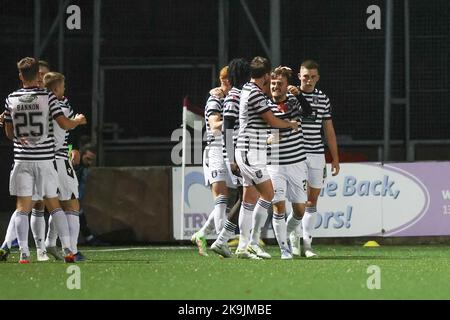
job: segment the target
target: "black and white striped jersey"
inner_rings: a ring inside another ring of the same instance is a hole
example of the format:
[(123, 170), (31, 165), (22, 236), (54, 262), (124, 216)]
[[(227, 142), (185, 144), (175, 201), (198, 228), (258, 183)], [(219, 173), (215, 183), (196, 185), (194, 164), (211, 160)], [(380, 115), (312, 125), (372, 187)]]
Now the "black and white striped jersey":
[[(225, 139), (227, 142), (232, 140), (232, 145), (228, 146), (229, 148), (234, 150), (236, 146), (239, 129), (239, 106), (241, 90), (235, 87), (233, 87), (228, 93), (224, 100), (223, 107), (223, 118), (227, 117), (235, 120), (232, 134), (228, 133), (232, 139)], [(224, 157), (228, 156), (226, 152), (226, 147), (224, 144)], [(223, 130), (222, 130), (223, 134), (228, 134)]]
[(329, 98), (319, 89), (315, 88), (313, 92), (310, 93), (302, 92), (303, 95), (310, 104), (312, 108), (312, 113), (310, 116), (302, 118), (302, 127), (304, 139), (304, 144), (306, 153), (324, 154), (324, 147), (322, 139), (322, 133), (323, 121), (326, 120), (332, 119), (332, 112)]
[(240, 97), (239, 112), (239, 130), (236, 149), (241, 151), (258, 150), (267, 150), (267, 142), (269, 125), (267, 123), (260, 115), (271, 110), (267, 98), (259, 87), (255, 83), (249, 82), (243, 86)]
[(51, 125), (52, 119), (64, 114), (63, 113), (55, 95), (46, 89), (41, 89), (37, 87), (23, 88), (12, 93), (7, 97), (5, 107), (5, 121), (12, 123), (14, 131), (14, 160), (17, 162), (31, 162), (55, 160), (55, 143)]
[(214, 147), (222, 147), (222, 139), (221, 130), (219, 129), (215, 136), (211, 129), (208, 121), (210, 116), (214, 114), (218, 114), (222, 119), (223, 105), (223, 98), (219, 98), (211, 95), (208, 99), (206, 104), (204, 113), (206, 125), (207, 141), (207, 148)]
[[(68, 151), (69, 153), (68, 145), (69, 131), (63, 129), (57, 124), (55, 120), (53, 120), (53, 126), (54, 130), (55, 142), (56, 158), (59, 158), (68, 160), (69, 156)], [(61, 108), (64, 114), (68, 118), (72, 118), (73, 114), (73, 110), (67, 98), (63, 97), (59, 102)]]
[(306, 156), (304, 148), (303, 134), (301, 128), (300, 116), (301, 108), (300, 103), (294, 95), (288, 93), (286, 100), (277, 103), (272, 100), (270, 102), (271, 109), (275, 116), (284, 120), (297, 120), (299, 125), (299, 130), (295, 131), (290, 128), (284, 129), (272, 129), (272, 133), (279, 133), (280, 139), (278, 143), (274, 143), (268, 146), (268, 164), (275, 165), (287, 165), (297, 163), (306, 160)]

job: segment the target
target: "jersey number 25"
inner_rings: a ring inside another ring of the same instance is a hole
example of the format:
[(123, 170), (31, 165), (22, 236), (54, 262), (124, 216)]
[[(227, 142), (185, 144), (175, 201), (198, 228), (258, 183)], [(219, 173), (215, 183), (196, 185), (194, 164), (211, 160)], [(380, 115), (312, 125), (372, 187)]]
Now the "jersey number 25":
[(33, 136), (35, 137), (42, 136), (43, 132), (43, 125), (40, 121), (39, 123), (36, 118), (42, 116), (42, 112), (31, 112), (27, 113), (15, 113), (14, 118), (16, 121), (15, 125), (16, 137), (22, 138), (23, 137)]

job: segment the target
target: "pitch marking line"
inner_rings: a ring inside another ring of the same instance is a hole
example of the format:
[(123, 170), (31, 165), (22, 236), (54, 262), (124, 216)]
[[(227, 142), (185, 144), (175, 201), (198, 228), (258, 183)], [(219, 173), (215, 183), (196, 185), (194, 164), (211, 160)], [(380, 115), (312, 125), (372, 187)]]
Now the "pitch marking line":
[(148, 246), (150, 247), (140, 247), (120, 248), (100, 249), (84, 249), (83, 252), (107, 252), (124, 251), (128, 251), (147, 250), (193, 250), (198, 248), (193, 246), (192, 247), (186, 246), (176, 246), (158, 247), (154, 247)]

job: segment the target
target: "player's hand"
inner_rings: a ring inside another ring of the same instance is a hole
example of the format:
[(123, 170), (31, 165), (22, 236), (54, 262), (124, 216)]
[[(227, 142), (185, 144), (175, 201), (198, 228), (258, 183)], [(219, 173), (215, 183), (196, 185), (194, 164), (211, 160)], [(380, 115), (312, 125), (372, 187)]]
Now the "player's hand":
[(212, 97), (213, 96), (220, 98), (224, 98), (225, 96), (224, 92), (223, 91), (220, 87), (216, 87), (216, 88), (211, 89), (209, 93)]
[(340, 170), (340, 168), (339, 161), (335, 161), (333, 160), (331, 164), (331, 168), (332, 176), (334, 176), (338, 175), (338, 174)]
[(236, 163), (232, 162), (231, 164), (230, 162), (230, 167), (233, 174), (239, 177), (241, 177), (240, 170)]
[(299, 127), (298, 122), (296, 120), (292, 120), (288, 122), (290, 122), (290, 128), (294, 130), (294, 131), (298, 131)]
[(79, 125), (83, 125), (87, 123), (87, 121), (84, 115), (82, 114), (76, 114), (76, 117), (75, 115), (74, 120), (78, 122)]
[(71, 151), (71, 157), (72, 165), (74, 166), (78, 166), (80, 163), (80, 155), (79, 151), (74, 149), (74, 150)]
[(0, 113), (0, 127), (3, 127), (4, 123), (4, 111), (1, 115)]
[(214, 137), (215, 136), (222, 136), (222, 132), (221, 129), (216, 128), (216, 129), (211, 130), (211, 131)]
[(19, 140), (22, 145), (24, 146), (28, 146), (29, 144), (29, 142), (24, 138), (20, 138)]
[(300, 90), (295, 86), (291, 85), (289, 85), (287, 89), (288, 91), (289, 92), (294, 95), (297, 96), (300, 94)]
[(278, 143), (280, 140), (280, 135), (277, 131), (277, 133), (269, 134), (267, 141), (267, 142), (269, 145)]

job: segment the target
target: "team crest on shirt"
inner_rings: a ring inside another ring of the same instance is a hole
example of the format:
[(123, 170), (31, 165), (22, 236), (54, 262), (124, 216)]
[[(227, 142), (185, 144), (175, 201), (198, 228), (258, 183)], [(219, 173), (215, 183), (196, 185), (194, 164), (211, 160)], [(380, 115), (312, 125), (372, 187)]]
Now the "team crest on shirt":
[(312, 99), (312, 103), (315, 104), (319, 104), (319, 98), (317, 96), (313, 96)]
[(256, 171), (255, 173), (257, 177), (258, 178), (262, 178), (263, 176), (262, 171), (260, 170)]
[(303, 116), (302, 119), (304, 123), (315, 122), (315, 121), (317, 118), (317, 110), (315, 110), (313, 109), (311, 114), (308, 116)]
[(31, 103), (35, 101), (38, 97), (34, 95), (28, 94), (21, 96), (17, 99), (21, 102), (24, 103)]
[(217, 170), (213, 170), (211, 173), (212, 178), (216, 178), (218, 173), (217, 174)]

